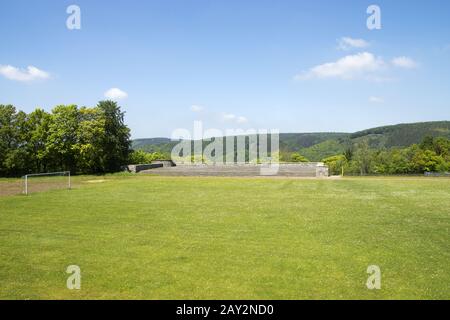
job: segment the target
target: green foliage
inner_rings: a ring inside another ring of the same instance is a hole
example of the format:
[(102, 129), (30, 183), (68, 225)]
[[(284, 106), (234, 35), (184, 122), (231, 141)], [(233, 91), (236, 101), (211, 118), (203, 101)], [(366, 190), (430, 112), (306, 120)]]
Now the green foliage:
[(27, 130), (27, 153), (29, 156), (29, 161), (28, 166), (31, 172), (46, 172), (46, 168), (50, 160), (47, 148), (47, 144), (49, 133), (49, 128), (52, 120), (51, 115), (41, 109), (37, 109), (28, 115)]
[(27, 173), (32, 173), (65, 170), (69, 170), (73, 173), (101, 173), (118, 171), (122, 165), (126, 164), (130, 150), (130, 136), (128, 127), (123, 123), (123, 114), (115, 102), (109, 101), (101, 101), (97, 107), (91, 108), (84, 107), (79, 108), (75, 105), (61, 105), (54, 108), (50, 114), (41, 109), (37, 109), (29, 114), (19, 111), (10, 105), (0, 105), (0, 176), (15, 176)]
[(296, 163), (305, 162), (309, 162), (309, 160), (303, 156), (298, 153), (293, 153), (295, 154), (292, 154), (290, 159), (292, 163), (293, 162), (298, 162)]
[(148, 164), (156, 160), (167, 160), (169, 159), (162, 154), (157, 152), (153, 153), (149, 153), (141, 150), (135, 150), (130, 153), (128, 164)]
[(110, 101), (100, 101), (97, 107), (101, 110), (101, 116), (104, 123), (105, 134), (102, 140), (102, 144), (104, 153), (104, 172), (112, 172), (119, 171), (122, 165), (127, 162), (131, 147), (130, 130), (124, 123), (124, 114), (120, 109), (116, 102)]
[(355, 133), (351, 135), (351, 140), (359, 140), (363, 139), (371, 142), (369, 147), (376, 148), (406, 147), (411, 145), (420, 143), (426, 136), (435, 137), (441, 136), (443, 137), (450, 138), (450, 121), (438, 121), (434, 122), (426, 122), (407, 124), (400, 124), (391, 126), (387, 126), (370, 129)]
[(77, 165), (80, 170), (85, 173), (92, 173), (106, 171), (104, 167), (105, 161), (105, 152), (103, 143), (106, 139), (105, 120), (100, 109), (98, 108), (86, 108), (84, 107), (79, 110), (79, 115), (80, 119), (77, 134), (77, 142), (73, 147), (79, 156), (77, 160)]
[(8, 175), (20, 173), (23, 164), (26, 160), (26, 114), (22, 112), (17, 112), (15, 108), (11, 105), (0, 105), (0, 175)]
[[(302, 133), (288, 134), (282, 133), (280, 136), (280, 154), (283, 161), (290, 161), (291, 155), (292, 153), (299, 152), (307, 158), (313, 161), (318, 161), (326, 156), (330, 156), (343, 151), (343, 147), (340, 140), (344, 141), (350, 135), (343, 133)], [(160, 152), (167, 156), (170, 156), (172, 149), (179, 142), (164, 138), (152, 138), (148, 139), (138, 139), (133, 141), (132, 148), (135, 150), (141, 150), (152, 153), (155, 152)], [(204, 141), (203, 145), (206, 146), (208, 143)], [(248, 142), (246, 142), (246, 146), (248, 147)]]
[(329, 157), (344, 152), (344, 145), (341, 140), (328, 140), (312, 146), (307, 148), (300, 149), (300, 153), (310, 160), (314, 161), (320, 161), (321, 159)]
[(349, 147), (345, 149), (344, 154), (345, 158), (347, 161), (351, 161), (353, 159), (354, 153), (353, 149), (350, 147)]
[(367, 142), (363, 141), (357, 145), (357, 149), (355, 154), (355, 158), (353, 162), (354, 165), (358, 168), (361, 175), (365, 175), (371, 173), (372, 165), (372, 155)]
[(314, 146), (330, 140), (335, 141), (344, 140), (349, 137), (349, 133), (336, 133), (330, 132), (332, 133), (284, 133), (280, 134), (280, 150), (288, 152), (299, 152), (303, 150)]
[(435, 138), (431, 137), (425, 137), (422, 143), (413, 145), (407, 148), (397, 148), (385, 150), (376, 150), (368, 148), (367, 142), (363, 142), (355, 146), (355, 155), (351, 161), (348, 161), (346, 168), (346, 173), (362, 175), (369, 174), (422, 174), (425, 172), (447, 172), (450, 168), (450, 140), (446, 138), (442, 137)]
[(417, 172), (430, 172), (445, 171), (448, 167), (442, 157), (437, 155), (434, 151), (430, 150), (420, 150), (416, 152), (412, 160), (412, 165), (413, 165), (412, 169)]
[(52, 111), (52, 120), (49, 126), (49, 133), (47, 143), (47, 151), (52, 157), (54, 164), (61, 170), (66, 170), (75, 171), (77, 154), (76, 149), (78, 125), (78, 114), (79, 114), (77, 106), (73, 105), (66, 106), (62, 105), (55, 107)]
[(347, 159), (346, 159), (345, 155), (338, 155), (330, 157), (329, 157), (322, 160), (329, 168), (329, 173), (332, 175), (340, 175), (342, 174), (344, 169), (347, 167), (348, 163)]

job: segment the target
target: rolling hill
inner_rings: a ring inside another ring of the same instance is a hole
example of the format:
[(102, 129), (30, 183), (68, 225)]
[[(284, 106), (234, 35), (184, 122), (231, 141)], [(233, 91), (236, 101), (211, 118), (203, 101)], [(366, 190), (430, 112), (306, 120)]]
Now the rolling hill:
[[(342, 153), (347, 147), (366, 141), (371, 148), (378, 149), (405, 147), (419, 143), (427, 136), (442, 136), (450, 138), (450, 121), (438, 121), (434, 122), (427, 122), (392, 125), (373, 128), (353, 133), (338, 133), (332, 132), (328, 133), (324, 132), (320, 133), (286, 133), (280, 134), (280, 149), (282, 154), (286, 157), (295, 152), (298, 152), (307, 158), (312, 161), (319, 161), (326, 157)], [(168, 156), (173, 148), (178, 143), (167, 138), (152, 138), (148, 139), (138, 139), (133, 141), (132, 149), (141, 150), (148, 152), (159, 152)]]

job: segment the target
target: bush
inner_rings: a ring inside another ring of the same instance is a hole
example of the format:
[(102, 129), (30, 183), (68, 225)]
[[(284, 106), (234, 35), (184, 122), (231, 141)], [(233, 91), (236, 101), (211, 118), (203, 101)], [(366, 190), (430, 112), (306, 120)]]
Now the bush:
[(309, 162), (309, 160), (303, 156), (298, 153), (295, 153), (291, 155), (291, 161), (294, 162), (298, 163), (303, 162), (301, 163), (308, 162)]
[(322, 160), (329, 168), (329, 171), (331, 175), (340, 175), (342, 174), (342, 170), (347, 166), (347, 160), (345, 156), (346, 155), (337, 155), (335, 156), (329, 157)]
[(129, 164), (137, 165), (138, 164), (148, 164), (152, 162), (152, 161), (165, 159), (164, 155), (161, 155), (163, 154), (157, 152), (153, 153), (148, 153), (144, 151), (140, 150), (136, 150), (132, 152), (131, 153), (129, 157)]

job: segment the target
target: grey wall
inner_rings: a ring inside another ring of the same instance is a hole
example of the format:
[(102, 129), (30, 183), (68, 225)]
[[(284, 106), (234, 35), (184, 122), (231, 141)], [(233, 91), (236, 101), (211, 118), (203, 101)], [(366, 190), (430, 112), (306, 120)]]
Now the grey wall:
[(163, 167), (163, 164), (142, 164), (140, 165), (130, 165), (126, 166), (126, 171), (134, 173), (137, 173), (141, 171), (153, 169), (159, 168)]
[[(211, 165), (199, 164), (197, 165), (178, 165), (175, 167), (167, 167), (148, 170), (144, 171), (145, 172), (164, 175), (183, 176), (261, 176), (261, 169), (262, 165), (245, 164), (223, 165)], [(298, 177), (328, 177), (328, 167), (319, 163), (298, 163), (294, 164), (280, 164), (278, 172), (275, 176)]]

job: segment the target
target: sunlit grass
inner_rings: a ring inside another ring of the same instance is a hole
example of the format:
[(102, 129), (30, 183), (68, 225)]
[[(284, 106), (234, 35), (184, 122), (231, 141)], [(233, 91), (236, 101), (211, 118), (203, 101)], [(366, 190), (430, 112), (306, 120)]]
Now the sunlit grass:
[[(112, 175), (99, 177), (74, 177), (74, 190), (57, 190), (25, 196), (0, 197), (0, 298), (15, 299), (97, 299), (101, 298), (186, 299), (373, 299), (450, 298), (450, 232), (450, 179), (355, 178), (336, 180), (318, 180), (239, 178), (203, 178)], [(73, 264), (80, 265), (82, 273), (82, 287), (79, 292), (66, 289), (66, 267)], [(380, 266), (382, 273), (382, 290), (374, 291), (366, 289), (367, 267), (373, 264)]]

